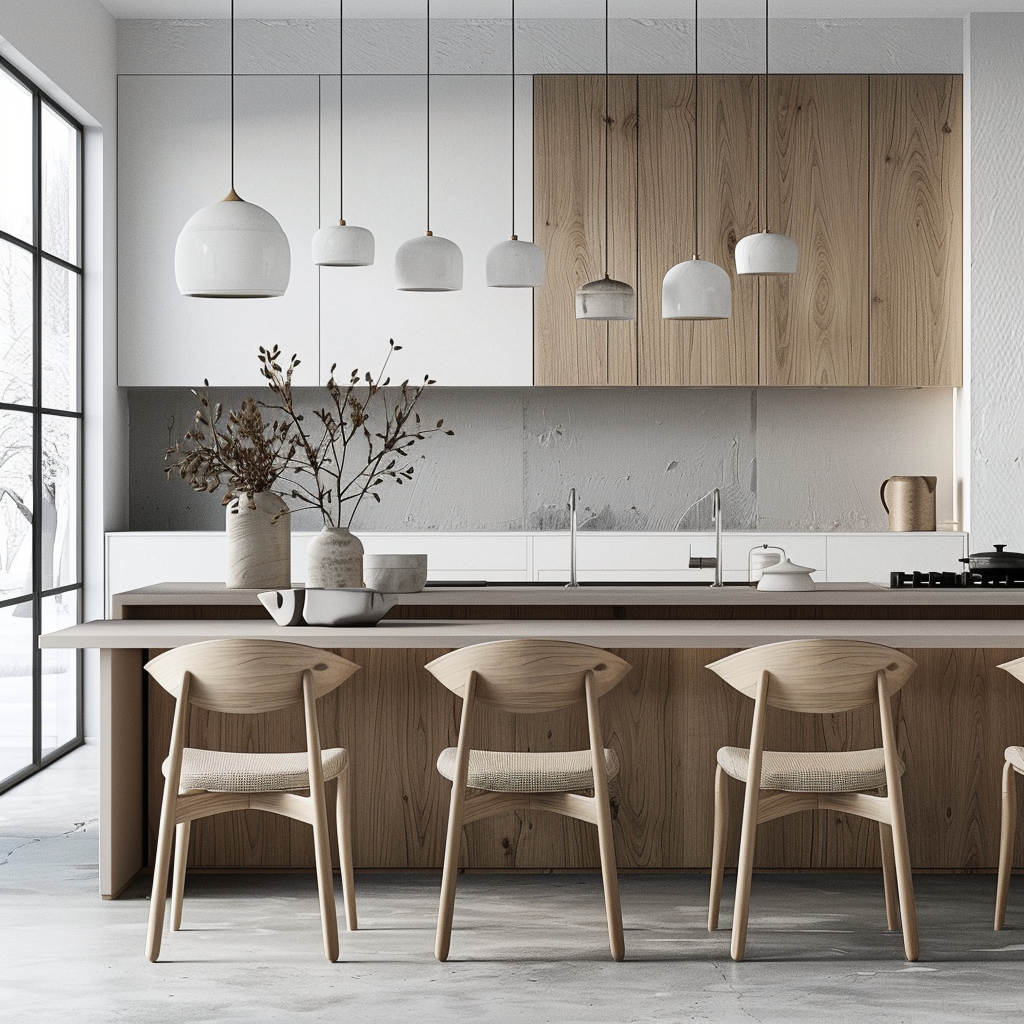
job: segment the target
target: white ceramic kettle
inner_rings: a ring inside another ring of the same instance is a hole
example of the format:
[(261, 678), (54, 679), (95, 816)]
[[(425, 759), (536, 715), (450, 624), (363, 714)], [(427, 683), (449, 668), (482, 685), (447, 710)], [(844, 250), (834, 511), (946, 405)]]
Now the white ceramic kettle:
[(761, 578), (756, 588), (760, 591), (796, 592), (815, 590), (814, 583), (811, 579), (811, 574), (816, 571), (814, 568), (796, 565), (787, 558), (780, 562), (763, 568)]

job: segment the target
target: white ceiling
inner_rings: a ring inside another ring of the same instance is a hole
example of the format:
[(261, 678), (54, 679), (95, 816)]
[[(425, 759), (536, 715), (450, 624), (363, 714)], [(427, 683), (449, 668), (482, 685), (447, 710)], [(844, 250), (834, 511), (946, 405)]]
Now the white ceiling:
[[(902, 0), (898, 4), (890, 0), (770, 0), (771, 17), (815, 19), (961, 17), (966, 13), (997, 12), (1024, 12), (1024, 0)], [(230, 0), (99, 0), (116, 18), (228, 18)], [(338, 0), (236, 0), (235, 14), (239, 18), (280, 19), (337, 18)], [(604, 16), (604, 0), (516, 0), (516, 13), (519, 18), (572, 18)], [(694, 0), (609, 0), (611, 18), (674, 18), (690, 16)], [(511, 0), (431, 0), (431, 16), (437, 18), (500, 18), (508, 16)], [(423, 18), (426, 0), (344, 0), (346, 18), (370, 17)], [(700, 0), (700, 17), (719, 18), (764, 17), (761, 0)]]

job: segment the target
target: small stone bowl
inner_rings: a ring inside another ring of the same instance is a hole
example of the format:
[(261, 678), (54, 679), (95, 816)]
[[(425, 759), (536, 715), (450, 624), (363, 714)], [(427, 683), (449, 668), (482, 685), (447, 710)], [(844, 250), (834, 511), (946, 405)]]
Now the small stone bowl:
[(421, 591), (427, 582), (427, 554), (363, 554), (363, 572), (365, 587), (384, 593), (412, 593)]

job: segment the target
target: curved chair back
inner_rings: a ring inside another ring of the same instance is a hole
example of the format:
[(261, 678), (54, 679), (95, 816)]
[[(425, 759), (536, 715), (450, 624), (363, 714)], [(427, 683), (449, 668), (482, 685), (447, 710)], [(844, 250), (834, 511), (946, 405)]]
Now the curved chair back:
[(916, 668), (916, 663), (902, 652), (882, 645), (862, 641), (838, 639), (809, 639), (783, 642), (747, 649), (719, 660), (707, 666), (730, 685), (755, 700), (762, 673), (769, 672), (767, 699), (769, 706), (806, 713), (838, 713), (878, 702), (877, 676), (880, 671), (884, 673), (889, 697), (901, 688)]
[(475, 700), (513, 713), (536, 713), (555, 710), (577, 704), (586, 699), (585, 679), (588, 672), (592, 674), (594, 697), (600, 697), (617, 685), (631, 667), (627, 662), (605, 650), (572, 642), (537, 639), (515, 639), (475, 645), (457, 650), (436, 659), (425, 666), (443, 685), (458, 696), (464, 697), (471, 674), (476, 673)]
[(308, 671), (311, 675), (314, 700), (336, 688), (358, 669), (357, 665), (333, 653), (283, 641), (250, 639), (221, 639), (191, 644), (169, 650), (148, 662), (145, 668), (161, 686), (178, 699), (187, 674), (190, 678), (188, 695), (190, 704), (213, 711), (241, 714), (270, 712), (290, 706), (303, 701), (303, 676)]
[(1019, 681), (1024, 682), (1024, 657), (1022, 657), (999, 665), (998, 667), (1007, 672)]

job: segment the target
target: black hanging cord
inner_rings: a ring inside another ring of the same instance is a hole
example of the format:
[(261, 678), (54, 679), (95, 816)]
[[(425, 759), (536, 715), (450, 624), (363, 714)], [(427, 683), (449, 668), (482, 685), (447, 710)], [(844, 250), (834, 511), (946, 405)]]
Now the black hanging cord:
[[(765, 0), (765, 77), (764, 100), (764, 151), (765, 169), (764, 230), (769, 232), (769, 159), (769, 151), (768, 112), (770, 108), (770, 102), (769, 87), (770, 83), (769, 70), (769, 0)], [(759, 152), (758, 171), (760, 178), (760, 154)]]
[(699, 15), (698, 0), (694, 0), (694, 19), (695, 23), (694, 38), (695, 72), (695, 103), (694, 128), (694, 260), (699, 257), (699, 207), (698, 196), (699, 182), (698, 157), (700, 144), (699, 131), (699, 72), (698, 45), (699, 33), (698, 29)]
[(511, 0), (511, 133), (511, 233), (512, 239), (516, 238), (515, 217), (515, 115), (516, 101), (515, 75), (515, 0)]
[(345, 57), (344, 52), (345, 30), (345, 0), (338, 0), (338, 215), (340, 223), (345, 224)]
[(427, 55), (426, 78), (426, 232), (430, 235), (430, 103), (430, 62), (431, 58), (430, 39), (430, 0), (426, 0), (426, 47)]
[(235, 152), (235, 87), (234, 76), (235, 58), (234, 54), (235, 46), (235, 7), (234, 0), (231, 0), (230, 15), (231, 19), (230, 46), (230, 105), (231, 109), (230, 122), (230, 170), (231, 192), (235, 193), (234, 182)]
[(605, 278), (609, 278), (609, 186), (610, 166), (609, 145), (610, 125), (609, 81), (609, 0), (605, 0), (605, 113), (604, 154), (605, 158), (604, 205), (604, 262)]

